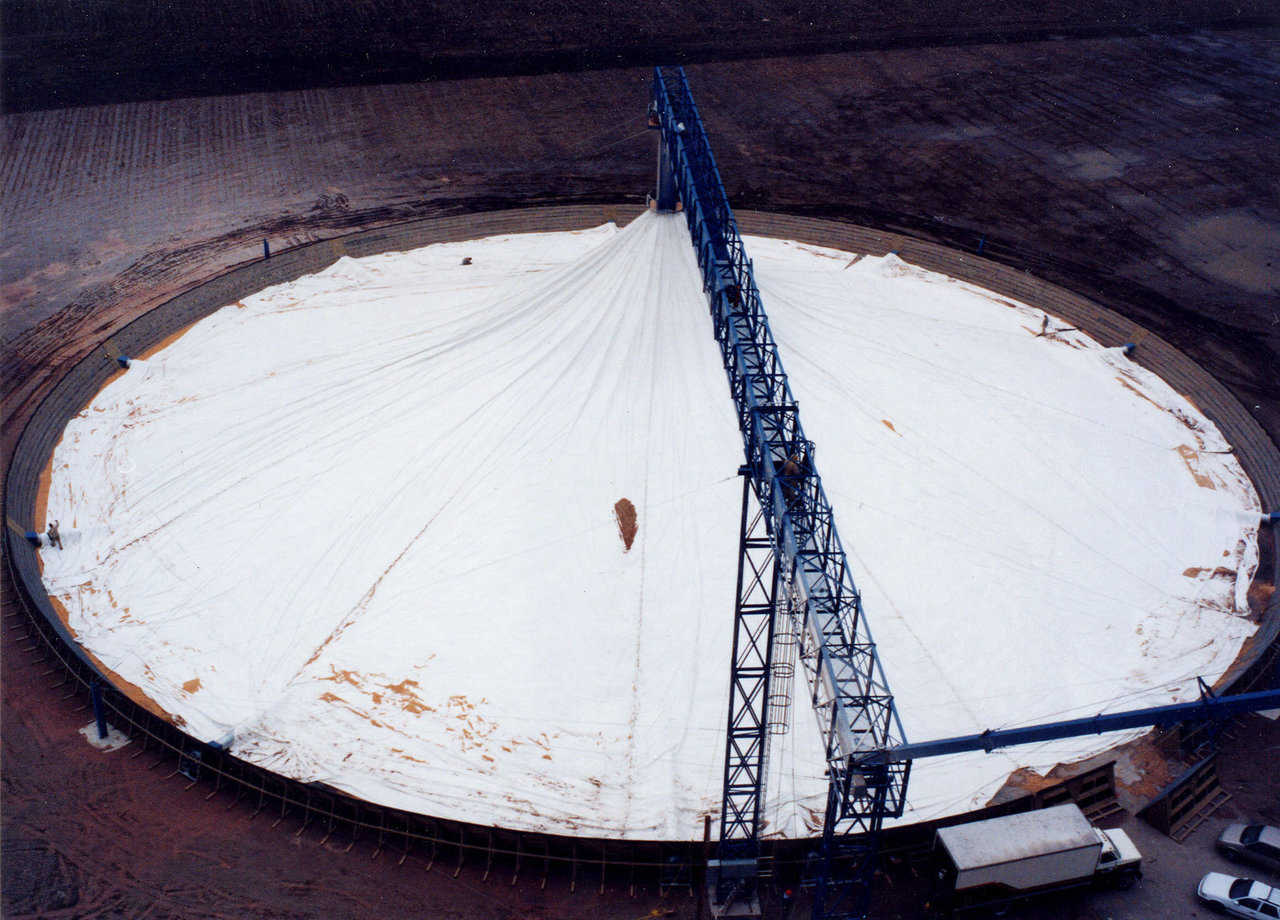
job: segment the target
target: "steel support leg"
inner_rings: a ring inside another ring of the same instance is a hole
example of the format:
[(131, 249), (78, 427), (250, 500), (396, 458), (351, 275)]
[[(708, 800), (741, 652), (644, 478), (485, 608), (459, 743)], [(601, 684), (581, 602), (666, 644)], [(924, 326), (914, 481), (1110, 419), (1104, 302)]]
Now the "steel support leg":
[(657, 166), (656, 191), (655, 195), (657, 210), (661, 212), (669, 212), (675, 210), (677, 199), (677, 187), (667, 146), (659, 134)]
[(713, 915), (759, 916), (757, 885), (760, 829), (764, 794), (768, 714), (768, 692), (773, 643), (775, 609), (779, 578), (772, 540), (767, 532), (750, 477), (744, 473), (730, 690), (720, 837), (717, 858), (709, 863), (709, 883)]
[[(651, 101), (649, 111), (649, 128), (658, 129), (658, 150), (654, 202), (659, 212), (670, 212), (675, 210), (678, 198), (677, 184), (670, 152), (664, 135), (665, 131), (662, 124), (662, 118), (670, 113), (660, 110), (656, 96), (657, 87), (655, 83), (655, 98)], [(666, 129), (674, 129), (675, 125), (668, 125)]]
[(99, 740), (105, 740), (108, 736), (108, 729), (102, 697), (101, 681), (94, 679), (91, 684), (91, 697), (93, 710), (96, 723), (97, 733)]
[[(888, 791), (894, 786), (888, 769), (882, 766), (855, 775), (848, 769), (833, 777), (828, 787), (828, 796), (818, 870), (812, 905), (812, 920), (865, 920), (869, 915), (872, 887), (878, 862), (879, 839)], [(858, 795), (850, 788), (855, 779), (863, 785), (871, 801), (860, 801), (853, 814), (848, 811), (849, 803)]]

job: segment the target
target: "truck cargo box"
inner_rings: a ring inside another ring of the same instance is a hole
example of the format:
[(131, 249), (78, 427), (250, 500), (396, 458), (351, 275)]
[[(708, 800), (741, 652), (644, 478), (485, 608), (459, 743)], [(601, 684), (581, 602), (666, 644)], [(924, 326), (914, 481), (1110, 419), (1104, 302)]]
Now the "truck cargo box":
[(939, 829), (937, 833), (937, 846), (944, 851), (954, 873), (954, 891), (961, 892), (985, 886), (999, 886), (1011, 892), (1026, 891), (1091, 877), (1098, 863), (1102, 842), (1092, 826), (1077, 806), (1068, 804), (1059, 806)]

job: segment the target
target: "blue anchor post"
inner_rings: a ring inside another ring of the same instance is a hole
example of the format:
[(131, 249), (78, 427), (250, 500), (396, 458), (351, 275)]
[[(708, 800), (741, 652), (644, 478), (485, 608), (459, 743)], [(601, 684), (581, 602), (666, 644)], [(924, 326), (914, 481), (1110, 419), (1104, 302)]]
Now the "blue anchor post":
[(92, 681), (90, 688), (93, 710), (97, 728), (97, 733), (99, 740), (105, 740), (108, 736), (108, 727), (105, 716), (105, 711), (103, 703), (101, 682), (96, 679)]

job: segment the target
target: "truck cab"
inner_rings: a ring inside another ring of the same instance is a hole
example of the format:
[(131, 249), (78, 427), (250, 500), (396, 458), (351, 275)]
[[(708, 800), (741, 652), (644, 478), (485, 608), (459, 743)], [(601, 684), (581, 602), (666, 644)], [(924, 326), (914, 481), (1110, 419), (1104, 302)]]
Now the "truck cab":
[(1130, 887), (1141, 874), (1141, 853), (1122, 829), (1105, 830), (1094, 828), (1101, 844), (1101, 849), (1094, 875), (1097, 882), (1105, 884), (1109, 883), (1121, 888)]

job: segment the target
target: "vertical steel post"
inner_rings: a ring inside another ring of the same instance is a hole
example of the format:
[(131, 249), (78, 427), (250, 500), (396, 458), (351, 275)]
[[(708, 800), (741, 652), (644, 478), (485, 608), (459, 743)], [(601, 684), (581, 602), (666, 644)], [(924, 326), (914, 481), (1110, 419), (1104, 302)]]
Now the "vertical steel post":
[(670, 212), (675, 210), (677, 199), (676, 185), (667, 146), (659, 134), (656, 188), (656, 195), (657, 209), (661, 212)]
[[(864, 768), (867, 772), (848, 766), (829, 784), (827, 805), (812, 904), (812, 917), (828, 920), (862, 920), (869, 915), (872, 884), (878, 861), (879, 841), (887, 795), (893, 784), (887, 770), (881, 765)], [(846, 810), (854, 795), (855, 780), (871, 796), (871, 805), (858, 810), (870, 812), (871, 818)]]
[(658, 85), (655, 79), (650, 110), (650, 127), (661, 129), (657, 133), (658, 144), (657, 167), (654, 198), (658, 212), (670, 212), (675, 210), (677, 201), (677, 187), (670, 152), (664, 135), (667, 130), (675, 130), (675, 125), (664, 126), (660, 120), (667, 114), (658, 107)]
[(108, 730), (102, 698), (101, 680), (94, 679), (90, 686), (92, 704), (99, 740), (105, 740), (108, 736)]
[(710, 866), (713, 913), (732, 906), (745, 917), (758, 908), (759, 835), (763, 806), (768, 725), (769, 682), (772, 659), (778, 577), (778, 567), (773, 541), (766, 529), (757, 502), (748, 466), (738, 470), (743, 480), (739, 554), (734, 615), (734, 627), (720, 835), (717, 857)]

